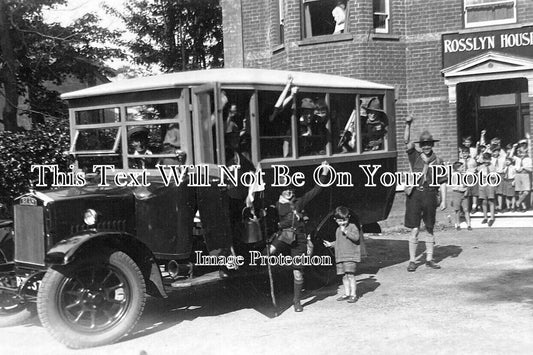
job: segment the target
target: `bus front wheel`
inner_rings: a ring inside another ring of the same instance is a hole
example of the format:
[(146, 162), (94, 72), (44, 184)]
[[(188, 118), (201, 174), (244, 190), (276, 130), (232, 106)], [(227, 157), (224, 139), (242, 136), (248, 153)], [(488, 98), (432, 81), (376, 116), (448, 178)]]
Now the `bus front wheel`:
[(120, 251), (86, 257), (65, 266), (57, 266), (48, 270), (44, 277), (38, 294), (37, 303), (38, 312), (41, 322), (54, 338), (71, 348), (84, 348), (113, 343), (131, 330), (138, 320), (144, 308), (146, 298), (145, 293), (146, 288), (143, 276), (135, 262), (126, 254)]

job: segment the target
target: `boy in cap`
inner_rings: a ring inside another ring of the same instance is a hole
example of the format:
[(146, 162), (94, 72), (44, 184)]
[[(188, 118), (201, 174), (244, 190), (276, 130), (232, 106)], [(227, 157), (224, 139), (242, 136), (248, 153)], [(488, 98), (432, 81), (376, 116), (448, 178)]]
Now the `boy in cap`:
[(513, 157), (515, 169), (515, 191), (517, 194), (516, 208), (523, 212), (527, 210), (525, 201), (529, 194), (531, 189), (530, 175), (533, 170), (533, 164), (531, 159), (528, 155), (527, 140), (525, 144), (519, 143), (513, 145), (512, 153), (516, 152), (516, 156)]
[[(496, 187), (488, 183), (487, 179), (487, 175), (490, 173), (496, 172), (496, 167), (492, 160), (492, 156), (491, 152), (484, 152), (482, 155), (482, 165), (478, 166), (478, 170), (481, 174), (480, 178), (481, 180), (479, 188), (479, 199), (481, 200), (481, 204), (484, 217), (481, 223), (484, 224), (488, 223), (488, 227), (492, 226), (495, 220), (495, 197)], [(490, 211), (490, 219), (487, 219), (488, 208)]]
[[(306, 235), (305, 228), (304, 208), (309, 202), (319, 194), (322, 189), (321, 185), (316, 185), (301, 197), (296, 197), (294, 189), (290, 186), (284, 187), (276, 204), (279, 220), (278, 224), (281, 231), (281, 237), (273, 240), (269, 250), (270, 254), (274, 254), (281, 249), (289, 247), (292, 258), (306, 254), (310, 254), (311, 246), (311, 241), (310, 237)], [(304, 270), (302, 265), (297, 265), (293, 262), (294, 290), (293, 303), (295, 312), (302, 312), (301, 298), (304, 281)], [(321, 170), (320, 181), (325, 184), (329, 170), (327, 160), (321, 164)]]
[[(152, 155), (152, 153), (148, 146), (149, 128), (142, 126), (135, 126), (128, 131), (128, 139), (130, 144), (133, 149), (133, 155), (137, 156)], [(144, 169), (149, 167), (146, 165), (151, 165), (151, 160), (147, 161), (143, 158), (136, 158), (131, 164), (130, 162), (131, 168), (138, 169)]]
[(364, 108), (367, 113), (367, 119), (363, 127), (362, 134), (364, 150), (366, 151), (371, 150), (379, 150), (383, 149), (384, 138), (388, 124), (386, 113), (381, 108), (380, 102), (378, 98), (372, 98)]
[[(410, 273), (416, 271), (416, 254), (420, 224), (423, 219), (428, 235), (425, 242), (426, 246), (426, 266), (436, 270), (442, 268), (433, 261), (433, 255), (435, 240), (433, 232), (436, 218), (436, 209), (439, 205), (438, 200), (439, 188), (430, 185), (433, 177), (430, 165), (439, 165), (443, 163), (441, 161), (432, 150), (436, 141), (427, 130), (422, 133), (418, 142), (411, 142), (410, 139), (410, 131), (413, 120), (412, 116), (406, 117), (406, 125), (404, 136), (409, 163), (413, 172), (422, 172), (422, 176), (419, 181), (419, 185), (413, 189), (411, 193), (406, 199), (406, 208), (404, 225), (412, 229), (409, 241), (409, 251), (410, 261), (407, 269)], [(446, 188), (445, 183), (439, 181), (441, 184), (440, 188), (441, 200), (440, 207), (442, 211), (446, 208)], [(419, 143), (422, 152), (415, 149), (415, 143)]]
[[(454, 209), (455, 213), (455, 229), (460, 230), (460, 220), (461, 208), (464, 212), (464, 214), (467, 224), (467, 229), (472, 230), (470, 217), (469, 204), (469, 199), (468, 188), (462, 184), (458, 184), (460, 185), (452, 186), (451, 204)], [(467, 171), (462, 161), (457, 161), (453, 163), (453, 171), (463, 174)]]

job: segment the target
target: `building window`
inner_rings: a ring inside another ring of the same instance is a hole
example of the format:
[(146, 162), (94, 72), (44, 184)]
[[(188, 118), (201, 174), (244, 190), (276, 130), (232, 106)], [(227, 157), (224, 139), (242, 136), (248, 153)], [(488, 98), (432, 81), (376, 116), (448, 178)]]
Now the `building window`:
[(279, 22), (278, 37), (279, 41), (278, 44), (283, 44), (284, 42), (284, 31), (285, 13), (284, 8), (285, 4), (285, 0), (277, 0), (278, 2), (278, 8)]
[(376, 33), (389, 33), (390, 29), (390, 24), (389, 26), (390, 18), (390, 8), (389, 4), (390, 0), (373, 0), (373, 26)]
[(516, 0), (464, 0), (464, 10), (465, 26), (466, 28), (473, 27), (504, 24), (515, 23), (516, 21)]
[(348, 18), (347, 0), (303, 0), (303, 28), (304, 38), (307, 38), (324, 35), (338, 34), (346, 32), (347, 26), (346, 22)]

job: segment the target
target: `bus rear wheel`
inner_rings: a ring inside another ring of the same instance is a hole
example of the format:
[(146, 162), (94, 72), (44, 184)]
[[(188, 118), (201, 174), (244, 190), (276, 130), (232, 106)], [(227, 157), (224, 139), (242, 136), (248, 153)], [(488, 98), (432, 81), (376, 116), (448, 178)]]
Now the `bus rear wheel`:
[(59, 266), (49, 269), (44, 277), (38, 294), (37, 303), (38, 312), (41, 322), (54, 338), (71, 348), (84, 348), (113, 343), (119, 339), (133, 328), (141, 315), (144, 308), (146, 298), (145, 293), (146, 288), (143, 276), (135, 262), (126, 254), (120, 251), (114, 251), (101, 256), (93, 256), (87, 257), (66, 266)]

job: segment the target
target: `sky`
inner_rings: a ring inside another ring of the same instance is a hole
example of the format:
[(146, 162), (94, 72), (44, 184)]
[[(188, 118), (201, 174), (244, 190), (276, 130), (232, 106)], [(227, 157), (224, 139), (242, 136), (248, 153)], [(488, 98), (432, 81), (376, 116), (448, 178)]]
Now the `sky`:
[[(113, 30), (121, 30), (125, 31), (125, 26), (119, 19), (106, 13), (102, 5), (105, 4), (113, 7), (117, 9), (121, 8), (125, 0), (68, 0), (66, 5), (46, 10), (43, 13), (45, 22), (57, 22), (63, 25), (68, 25), (70, 24), (87, 13), (96, 13), (100, 19), (100, 26)], [(116, 69), (124, 65), (130, 65), (130, 63), (117, 60), (107, 61), (106, 64), (115, 69)], [(128, 38), (127, 31), (124, 36)]]
[(44, 15), (47, 22), (58, 22), (64, 25), (68, 25), (78, 18), (82, 17), (84, 14), (92, 12), (96, 13), (101, 19), (101, 23), (102, 27), (107, 27), (111, 29), (124, 29), (124, 27), (118, 19), (106, 13), (102, 8), (102, 4), (106, 4), (116, 8), (121, 8), (124, 0), (68, 0), (66, 6), (58, 7), (45, 11)]

